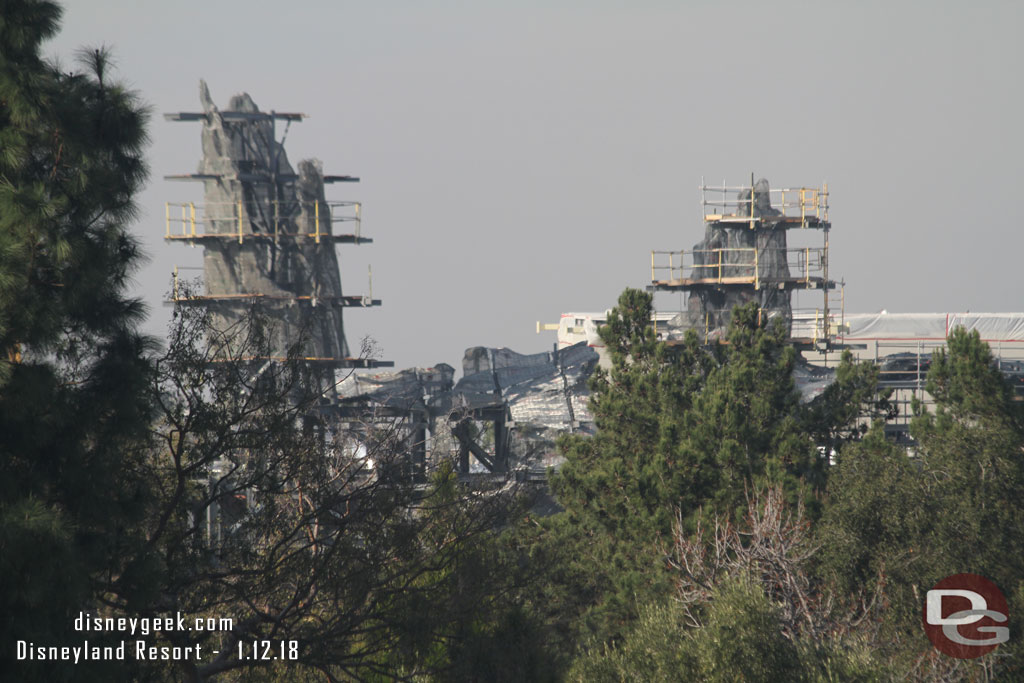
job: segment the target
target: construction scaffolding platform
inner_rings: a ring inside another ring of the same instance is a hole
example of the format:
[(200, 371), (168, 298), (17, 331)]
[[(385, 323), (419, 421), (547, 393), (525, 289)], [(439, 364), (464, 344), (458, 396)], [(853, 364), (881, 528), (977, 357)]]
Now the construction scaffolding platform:
[(300, 113), (245, 111), (204, 111), (202, 112), (180, 112), (164, 113), (164, 119), (170, 121), (201, 121), (209, 123), (213, 120), (214, 114), (220, 121), (232, 123), (272, 122), (278, 120), (282, 120), (290, 122), (303, 120), (307, 115)]
[[(727, 330), (733, 308), (756, 302), (761, 316), (780, 317), (789, 328), (794, 312), (789, 300), (793, 291), (821, 290), (823, 302), (814, 315), (823, 328), (812, 330), (812, 334), (793, 337), (809, 344), (829, 343), (832, 336), (829, 294), (838, 284), (829, 278), (829, 193), (827, 183), (820, 187), (771, 188), (766, 179), (755, 181), (752, 174), (749, 185), (708, 185), (702, 180), (700, 186), (704, 239), (689, 250), (651, 251), (650, 260), (651, 277), (648, 292), (688, 293), (687, 305), (674, 322), (675, 328), (702, 331), (705, 340), (720, 339)], [(789, 235), (804, 243), (811, 232), (821, 232), (821, 244), (793, 244)]]
[[(319, 201), (303, 202), (271, 200), (256, 206), (240, 201), (209, 204), (177, 203), (168, 202), (165, 206), (165, 240), (181, 240), (191, 243), (207, 240), (230, 240), (243, 244), (245, 239), (278, 240), (283, 239), (310, 239), (318, 244), (323, 240), (336, 243), (361, 244), (372, 243), (373, 239), (361, 236), (361, 203), (349, 201)], [(304, 214), (312, 217), (313, 230), (307, 232), (287, 231), (293, 216)], [(354, 229), (352, 233), (335, 234), (332, 229), (322, 229), (339, 223), (353, 223)]]
[[(203, 247), (202, 284), (183, 286), (175, 267), (170, 303), (208, 308), (213, 328), (228, 330), (252, 309), (258, 309), (272, 324), (269, 353), (259, 358), (243, 358), (238, 361), (299, 361), (319, 369), (312, 380), (329, 394), (337, 382), (334, 369), (393, 367), (393, 362), (357, 357), (348, 351), (341, 312), (347, 308), (367, 308), (382, 305), (372, 294), (372, 278), (368, 295), (343, 294), (335, 244), (369, 244), (373, 240), (362, 235), (362, 203), (326, 199), (325, 184), (358, 182), (358, 176), (324, 174), (318, 161), (301, 161), (293, 169), (283, 145), (290, 125), (305, 118), (304, 114), (260, 110), (248, 94), (235, 96), (225, 111), (215, 106), (204, 82), (199, 85), (203, 111), (165, 114), (166, 120), (201, 122), (203, 155), (197, 172), (166, 178), (203, 183), (203, 201), (167, 202), (165, 209), (165, 240)], [(280, 137), (276, 127), (279, 122), (286, 124)]]
[(382, 300), (356, 295), (319, 297), (315, 296), (279, 296), (256, 293), (241, 293), (237, 294), (213, 295), (172, 295), (169, 303), (179, 303), (185, 305), (203, 305), (207, 303), (236, 303), (246, 305), (260, 304), (269, 305), (275, 304), (286, 305), (307, 305), (314, 306), (323, 305), (337, 307), (374, 307), (382, 305)]
[(254, 356), (231, 357), (230, 359), (220, 360), (215, 359), (210, 362), (250, 363), (265, 362), (283, 363), (292, 362), (299, 362), (324, 368), (337, 369), (365, 369), (394, 367), (394, 362), (356, 357), (321, 357), (296, 355), (292, 356), (280, 355), (258, 355)]
[(372, 287), (372, 270), (369, 275), (369, 295), (295, 295), (287, 293), (277, 293), (271, 294), (256, 292), (221, 294), (196, 294), (182, 282), (179, 270), (202, 270), (202, 268), (175, 266), (172, 276), (172, 286), (171, 297), (164, 303), (188, 305), (204, 305), (208, 303), (236, 304), (250, 306), (257, 304), (292, 306), (296, 305), (346, 307), (357, 307), (364, 308), (382, 306), (382, 300), (373, 298)]
[[(768, 226), (778, 229), (801, 228), (826, 229), (830, 227), (828, 212), (829, 190), (826, 182), (820, 188), (808, 187), (786, 188), (758, 188), (752, 177), (750, 186), (728, 186), (725, 181), (719, 186), (707, 185), (702, 178), (700, 187), (703, 221), (735, 225), (745, 225), (752, 229)], [(735, 207), (735, 213), (725, 213), (728, 207)]]
[[(701, 287), (738, 286), (753, 287), (756, 291), (762, 288), (797, 289), (835, 288), (836, 283), (825, 279), (826, 249), (819, 247), (761, 249), (750, 247), (746, 248), (726, 248), (651, 252), (651, 284), (648, 289), (663, 291), (685, 291)], [(780, 263), (784, 265), (788, 276), (778, 276)]]

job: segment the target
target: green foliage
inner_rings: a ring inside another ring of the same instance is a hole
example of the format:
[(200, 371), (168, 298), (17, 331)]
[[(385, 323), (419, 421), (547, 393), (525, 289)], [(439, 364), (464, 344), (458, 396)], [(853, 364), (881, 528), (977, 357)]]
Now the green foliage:
[(669, 601), (663, 603), (649, 604), (642, 607), (636, 620), (632, 623), (620, 644), (612, 645), (598, 642), (582, 653), (573, 663), (566, 677), (570, 681), (594, 683), (621, 681), (669, 681), (694, 680), (699, 670), (699, 661), (689, 633), (685, 626), (682, 612), (676, 603)]
[[(0, 641), (63, 645), (77, 610), (98, 609), (121, 616), (180, 610), (194, 616), (229, 614), (239, 622), (232, 633), (165, 635), (173, 644), (233, 647), (238, 638), (300, 639), (302, 665), (235, 662), (226, 656), (197, 667), (121, 670), (118, 663), (90, 668), (0, 666), (0, 677), (43, 680), (225, 676), (238, 680), (312, 680), (311, 667), (335, 677), (450, 680), (709, 681), (854, 681), (929, 675), (922, 663), (936, 660), (920, 629), (921, 596), (939, 579), (958, 572), (982, 573), (1003, 588), (1013, 616), (1024, 613), (1024, 413), (977, 334), (955, 329), (927, 375), (935, 412), (916, 404), (911, 453), (886, 441), (880, 422), (894, 414), (874, 369), (844, 353), (834, 382), (817, 401), (801, 406), (792, 378), (796, 356), (781, 326), (761, 326), (754, 305), (734, 310), (726, 343), (705, 346), (692, 334), (673, 346), (655, 340), (649, 294), (626, 289), (600, 332), (611, 364), (591, 378), (595, 436), (566, 436), (558, 443), (567, 460), (550, 484), (564, 512), (536, 522), (504, 491), (470, 497), (449, 466), (439, 468), (426, 492), (389, 475), (403, 469), (403, 447), (383, 437), (372, 449), (374, 473), (352, 458), (352, 435), (333, 434), (314, 418), (299, 363), (263, 371), (231, 358), (234, 341), (214, 338), (200, 313), (178, 318), (167, 355), (154, 364), (151, 343), (135, 331), (144, 310), (127, 288), (140, 253), (127, 229), (143, 182), (146, 111), (133, 94), (112, 80), (105, 50), (84, 51), (81, 71), (66, 72), (40, 57), (41, 43), (57, 31), (61, 9), (47, 0), (8, 0), (0, 17), (0, 587)], [(666, 547), (676, 524), (699, 554), (698, 523), (738, 521), (750, 492), (770, 485), (806, 507), (821, 552), (810, 553), (815, 582), (799, 575), (828, 637), (815, 639), (794, 625), (786, 604), (758, 573), (728, 573), (702, 587), (698, 605), (676, 603)], [(1024, 641), (1013, 639), (992, 655), (947, 677), (988, 669), (1012, 681), (1023, 675)], [(243, 341), (254, 349), (265, 343), (267, 331), (253, 318)], [(830, 473), (819, 447), (838, 460)], [(840, 604), (835, 613), (823, 612), (830, 596)]]
[[(0, 610), (3, 615), (3, 631), (23, 640), (39, 635), (59, 633), (68, 626), (64, 623), (66, 606), (73, 603), (87, 588), (73, 549), (71, 534), (66, 520), (62, 519), (59, 512), (34, 499), (28, 498), (7, 505), (0, 519), (0, 577), (19, 577), (22, 590), (16, 591), (5, 588), (0, 593)], [(26, 581), (26, 577), (35, 577), (34, 581)]]
[(703, 628), (696, 632), (694, 647), (699, 663), (700, 679), (710, 681), (775, 681), (796, 679), (800, 668), (799, 653), (793, 644), (783, 637), (777, 613), (760, 588), (748, 579), (738, 578), (721, 585), (712, 601)]
[(619, 645), (600, 645), (584, 652), (573, 664), (566, 678), (580, 683), (630, 681), (671, 681), (696, 680), (712, 682), (773, 681), (871, 681), (881, 678), (881, 668), (869, 661), (870, 653), (861, 645), (831, 641), (819, 642), (804, 636), (794, 641), (784, 637), (777, 609), (769, 602), (761, 588), (748, 577), (740, 576), (728, 580), (719, 586), (705, 608), (704, 626), (698, 628), (688, 627), (679, 604), (673, 601), (644, 607)]
[(131, 92), (110, 81), (108, 54), (101, 50), (83, 52), (84, 73), (65, 73), (31, 55), (25, 38), (47, 36), (53, 28), (25, 25), (43, 14), (56, 19), (60, 12), (49, 2), (19, 2), (5, 7), (3, 28), (0, 32), (0, 53), (5, 55), (0, 72), (0, 92), (6, 105), (0, 108), (0, 177), (0, 347), (9, 359), (19, 344), (27, 350), (71, 354), (86, 353), (106, 339), (127, 333), (143, 314), (142, 304), (126, 295), (127, 280), (138, 263), (138, 246), (125, 228), (137, 211), (133, 199), (148, 174), (140, 153), (146, 141), (146, 111)]
[[(73, 616), (84, 603), (108, 591), (127, 574), (126, 561), (143, 542), (136, 530), (151, 485), (140, 475), (152, 412), (146, 396), (151, 375), (151, 342), (135, 332), (144, 308), (127, 292), (128, 278), (138, 263), (138, 249), (126, 228), (136, 209), (133, 200), (147, 174), (140, 152), (145, 142), (146, 113), (133, 94), (111, 80), (105, 51), (83, 53), (83, 71), (64, 71), (40, 58), (41, 42), (55, 33), (61, 12), (57, 4), (40, 0), (6, 1), (0, 21), (0, 530), (0, 579), (6, 611), (0, 637), (5, 644), (21, 639), (48, 644), (66, 643)], [(46, 674), (42, 669), (19, 669), (22, 678)], [(49, 559), (30, 567), (44, 552)], [(138, 588), (122, 585), (126, 594)]]
[(534, 590), (533, 573), (518, 566), (516, 555), (508, 551), (497, 530), (518, 521), (523, 511), (520, 500), (505, 494), (493, 494), (488, 502), (474, 503), (468, 491), (458, 482), (453, 461), (444, 461), (431, 476), (431, 489), (416, 510), (420, 519), (417, 528), (417, 552), (409, 556), (405, 571), (417, 577), (413, 588), (397, 594), (403, 605), (389, 621), (400, 643), (388, 654), (395, 671), (421, 671), (438, 681), (486, 680), (491, 681), (545, 681), (554, 679), (545, 625), (521, 606), (526, 592)]
[(861, 442), (846, 449), (830, 479), (828, 504), (820, 526), (820, 537), (823, 544), (821, 570), (834, 578), (839, 595), (852, 596), (867, 589), (881, 575), (890, 583), (905, 583), (909, 577), (905, 573), (909, 567), (920, 563), (924, 536), (933, 519), (933, 510), (922, 486), (921, 465), (907, 457), (906, 451), (887, 440), (879, 424)]
[[(936, 352), (928, 375), (926, 388), (936, 401), (938, 418), (945, 416), (953, 420), (987, 420), (988, 424), (1019, 428), (1023, 410), (1019, 404), (1015, 403), (1012, 389), (996, 366), (990, 349), (977, 331), (968, 332), (962, 326), (953, 329), (947, 341), (947, 348)], [(923, 428), (927, 419), (916, 425), (917, 429)]]
[[(936, 401), (934, 414), (918, 405), (910, 431), (919, 444), (911, 455), (886, 441), (877, 426), (862, 443), (846, 450), (829, 485), (829, 506), (818, 532), (824, 546), (819, 570), (851, 604), (879, 593), (886, 608), (882, 612), (881, 647), (899, 662), (893, 669), (910, 670), (921, 653), (932, 651), (920, 630), (920, 613), (924, 592), (945, 576), (963, 572), (978, 573), (994, 581), (1009, 599), (1011, 614), (1024, 608), (1020, 601), (1024, 572), (1024, 433), (1020, 406), (994, 364), (991, 353), (977, 334), (955, 329), (948, 340), (947, 351), (935, 353), (926, 388)], [(1004, 673), (1018, 666), (1019, 646), (1012, 641), (999, 649), (1000, 656), (1017, 653), (1017, 658), (998, 660)]]
[[(817, 495), (825, 486), (824, 460), (817, 454), (815, 435), (841, 433), (866, 409), (860, 403), (874, 398), (871, 375), (857, 369), (848, 358), (842, 372), (839, 393), (830, 394), (831, 403), (816, 408), (813, 414), (801, 406), (791, 378), (796, 356), (781, 326), (760, 327), (755, 307), (736, 308), (726, 344), (703, 346), (692, 333), (675, 346), (656, 341), (650, 324), (651, 296), (645, 293), (626, 289), (600, 332), (611, 361), (610, 369), (596, 371), (591, 381), (591, 408), (598, 432), (592, 437), (568, 436), (559, 443), (567, 462), (551, 478), (552, 488), (564, 510), (533, 532), (531, 559), (552, 568), (543, 604), (568, 643), (588, 636), (607, 643), (619, 638), (637, 614), (638, 605), (662, 600), (670, 593), (662, 547), (672, 528), (676, 508), (690, 531), (698, 520), (720, 513), (737, 520), (746, 509), (747, 492), (756, 486), (779, 485), (792, 503), (802, 499), (813, 518), (819, 513)], [(843, 397), (859, 403), (854, 409), (838, 409)]]
[(694, 391), (703, 385), (707, 362), (692, 336), (677, 357), (673, 357), (666, 346), (657, 342), (649, 323), (651, 307), (650, 295), (634, 290), (625, 291), (600, 333), (613, 363), (610, 372), (599, 368), (591, 378), (591, 407), (598, 433), (593, 437), (566, 437), (558, 444), (568, 459), (551, 483), (560, 503), (572, 514), (582, 515), (612, 534), (648, 539), (659, 530), (667, 532), (671, 525), (670, 515), (661, 504), (673, 484), (670, 473), (673, 453), (683, 433), (682, 411), (691, 403)]
[(848, 349), (843, 351), (834, 382), (827, 387), (820, 396), (805, 407), (802, 418), (805, 429), (810, 432), (816, 444), (831, 455), (840, 456), (845, 445), (859, 442), (874, 421), (891, 419), (896, 416), (896, 410), (889, 400), (891, 391), (879, 391), (878, 384), (879, 370), (873, 363), (857, 363)]
[(613, 364), (609, 372), (598, 368), (591, 380), (591, 406), (598, 432), (592, 437), (564, 437), (559, 444), (567, 459), (559, 472), (551, 478), (552, 488), (565, 512), (545, 522), (547, 534), (542, 535), (542, 554), (556, 559), (553, 586), (565, 586), (566, 594), (547, 601), (565, 605), (571, 613), (582, 607), (581, 619), (566, 632), (579, 628), (608, 638), (634, 617), (637, 601), (646, 602), (669, 588), (663, 577), (650, 569), (657, 564), (656, 538), (671, 529), (671, 507), (663, 504), (680, 490), (672, 467), (683, 428), (682, 409), (689, 405), (711, 363), (692, 336), (675, 357), (665, 345), (657, 342), (649, 325), (651, 302), (649, 294), (627, 289), (600, 332)]
[(601, 332), (613, 362), (610, 372), (597, 371), (592, 382), (592, 407), (598, 432), (594, 438), (570, 437), (560, 443), (568, 461), (552, 482), (561, 504), (571, 513), (586, 514), (611, 533), (648, 541), (670, 530), (672, 505), (678, 505), (688, 517), (704, 506), (741, 511), (745, 508), (745, 490), (750, 484), (783, 483), (796, 492), (799, 479), (821, 469), (812, 440), (800, 426), (798, 399), (791, 377), (795, 355), (781, 326), (759, 327), (754, 307), (736, 309), (727, 344), (707, 350), (691, 334), (676, 348), (655, 341), (650, 325), (650, 295), (627, 289)]
[(799, 495), (801, 479), (809, 476), (817, 482), (822, 464), (809, 435), (800, 426), (798, 396), (792, 380), (795, 352), (786, 342), (786, 332), (781, 325), (758, 327), (756, 306), (735, 309), (726, 347), (719, 364), (709, 373), (704, 387), (697, 397), (685, 423), (685, 439), (681, 442), (679, 463), (690, 476), (684, 475), (679, 498), (685, 515), (708, 503), (717, 509), (739, 516), (746, 510), (746, 493), (749, 488), (779, 483), (792, 497)]
[[(544, 628), (518, 607), (521, 576), (514, 559), (498, 541), (496, 531), (515, 522), (522, 512), (516, 497), (507, 490), (472, 496), (458, 481), (451, 463), (441, 463), (424, 489), (402, 474), (410, 460), (408, 433), (385, 421), (352, 426), (325, 418), (316, 410), (321, 393), (299, 358), (271, 364), (243, 359), (264, 358), (272, 351), (273, 323), (254, 310), (227, 330), (211, 329), (210, 314), (197, 307), (178, 307), (166, 354), (157, 361), (159, 420), (152, 425), (160, 445), (149, 453), (147, 478), (155, 487), (143, 527), (150, 544), (135, 562), (160, 591), (147, 597), (148, 609), (236, 619), (233, 631), (160, 634), (175, 645), (199, 645), (222, 654), (195, 667), (181, 662), (176, 674), (197, 677), (230, 676), (242, 681), (261, 674), (267, 662), (235, 658), (237, 641), (294, 639), (301, 643), (301, 660), (279, 664), (266, 675), (299, 679), (312, 669), (340, 679), (385, 680), (404, 678), (464, 680), (475, 676), (543, 679), (545, 655)], [(121, 603), (117, 607), (129, 612), (139, 605)]]

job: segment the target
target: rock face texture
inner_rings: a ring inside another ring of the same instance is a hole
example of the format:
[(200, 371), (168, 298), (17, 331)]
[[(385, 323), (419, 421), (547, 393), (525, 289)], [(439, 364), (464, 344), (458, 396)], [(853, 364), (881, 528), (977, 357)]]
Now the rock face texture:
[(272, 343), (271, 355), (284, 356), (297, 341), (304, 340), (300, 355), (321, 359), (343, 359), (350, 355), (344, 332), (341, 305), (335, 305), (343, 290), (333, 241), (328, 237), (317, 242), (311, 234), (331, 235), (332, 219), (325, 200), (323, 174), (318, 161), (302, 161), (295, 172), (281, 143), (276, 140), (274, 119), (261, 113), (249, 94), (234, 95), (223, 113), (214, 103), (205, 82), (200, 83), (200, 97), (205, 117), (202, 132), (203, 157), (198, 170), (205, 178), (203, 217), (205, 234), (235, 235), (239, 238), (204, 239), (204, 281), (216, 327), (227, 330), (245, 313), (245, 307), (229, 297), (246, 298), (238, 295), (262, 295), (260, 303), (277, 323)]
[[(785, 229), (769, 219), (782, 214), (771, 207), (768, 181), (762, 178), (753, 185), (753, 202), (750, 189), (741, 191), (737, 199), (736, 215), (768, 219), (755, 224), (753, 229), (746, 223), (707, 222), (704, 240), (694, 246), (694, 263), (699, 266), (699, 277), (752, 277), (756, 270), (759, 279), (763, 281), (760, 289), (742, 285), (706, 286), (689, 292), (686, 313), (673, 322), (677, 325), (708, 332), (709, 339), (721, 336), (728, 327), (733, 307), (753, 301), (771, 317), (781, 317), (789, 330), (792, 318), (789, 291), (775, 284), (790, 277), (786, 254), (787, 242)], [(755, 261), (753, 249), (758, 253)]]

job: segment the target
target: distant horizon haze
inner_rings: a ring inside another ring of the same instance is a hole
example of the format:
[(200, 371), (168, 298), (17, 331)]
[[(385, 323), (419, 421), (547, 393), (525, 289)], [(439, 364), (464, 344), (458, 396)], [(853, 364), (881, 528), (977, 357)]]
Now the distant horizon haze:
[[(805, 3), (613, 2), (300, 2), (282, 5), (186, 0), (173, 4), (95, 0), (66, 3), (61, 32), (43, 50), (70, 69), (77, 48), (110, 45), (119, 77), (152, 107), (149, 185), (138, 199), (142, 217), (134, 227), (149, 257), (135, 283), (150, 312), (145, 331), (164, 337), (171, 310), (163, 304), (174, 265), (199, 266), (202, 249), (164, 243), (164, 202), (202, 201), (202, 184), (163, 181), (165, 175), (195, 172), (200, 158), (200, 124), (166, 122), (162, 113), (199, 110), (198, 83), (203, 77), (221, 108), (237, 93), (247, 91), (263, 110), (302, 111), (310, 118), (289, 128), (286, 145), (292, 165), (305, 158), (322, 159), (325, 174), (359, 175), (361, 183), (329, 186), (328, 198), (363, 202), (363, 234), (375, 239), (372, 245), (338, 247), (345, 294), (367, 294), (369, 266), (379, 309), (345, 311), (346, 334), (353, 349), (369, 334), (397, 368), (459, 362), (467, 346), (504, 346), (525, 354), (551, 349), (554, 332), (536, 334), (536, 321), (556, 322), (562, 312), (607, 310), (624, 288), (648, 285), (651, 249), (689, 249), (703, 238), (699, 182), (742, 184), (754, 174), (778, 186), (829, 185), (832, 223), (830, 276), (846, 282), (846, 310), (853, 312), (1020, 311), (1024, 129), (1021, 125), (1024, 5), (1008, 2)], [(658, 296), (658, 308), (678, 307), (678, 298)]]

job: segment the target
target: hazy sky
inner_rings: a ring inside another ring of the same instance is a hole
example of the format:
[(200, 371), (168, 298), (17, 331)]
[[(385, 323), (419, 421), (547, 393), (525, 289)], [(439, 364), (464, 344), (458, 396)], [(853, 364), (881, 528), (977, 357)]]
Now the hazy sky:
[[(624, 287), (648, 284), (650, 249), (689, 249), (704, 235), (697, 188), (701, 177), (738, 184), (763, 175), (775, 186), (830, 185), (832, 276), (845, 279), (847, 311), (1023, 311), (1021, 259), (1024, 254), (1024, 40), (1024, 4), (1017, 2), (526, 2), (177, 0), (75, 0), (66, 3), (62, 32), (46, 49), (67, 64), (77, 46), (112, 46), (121, 76), (153, 106), (150, 185), (139, 200), (144, 214), (136, 228), (151, 258), (136, 280), (151, 310), (150, 332), (163, 334), (170, 310), (162, 304), (173, 265), (198, 265), (201, 249), (163, 243), (165, 201), (201, 201), (201, 185), (162, 181), (165, 174), (195, 172), (200, 154), (200, 124), (165, 122), (162, 112), (199, 110), (198, 81), (204, 77), (220, 106), (243, 89), (264, 109), (305, 112), (311, 118), (292, 126), (286, 143), (291, 161), (319, 157), (327, 173), (359, 175), (361, 184), (329, 186), (327, 198), (363, 201), (363, 232), (376, 241), (370, 246), (338, 248), (345, 293), (365, 293), (369, 263), (373, 265), (373, 295), (384, 300), (381, 309), (346, 311), (346, 332), (353, 347), (370, 334), (398, 367), (458, 361), (468, 345), (506, 346), (524, 353), (550, 349), (554, 333), (535, 334), (535, 321), (556, 322), (561, 311), (606, 310)], [(678, 307), (678, 296), (664, 296), (659, 308)]]

